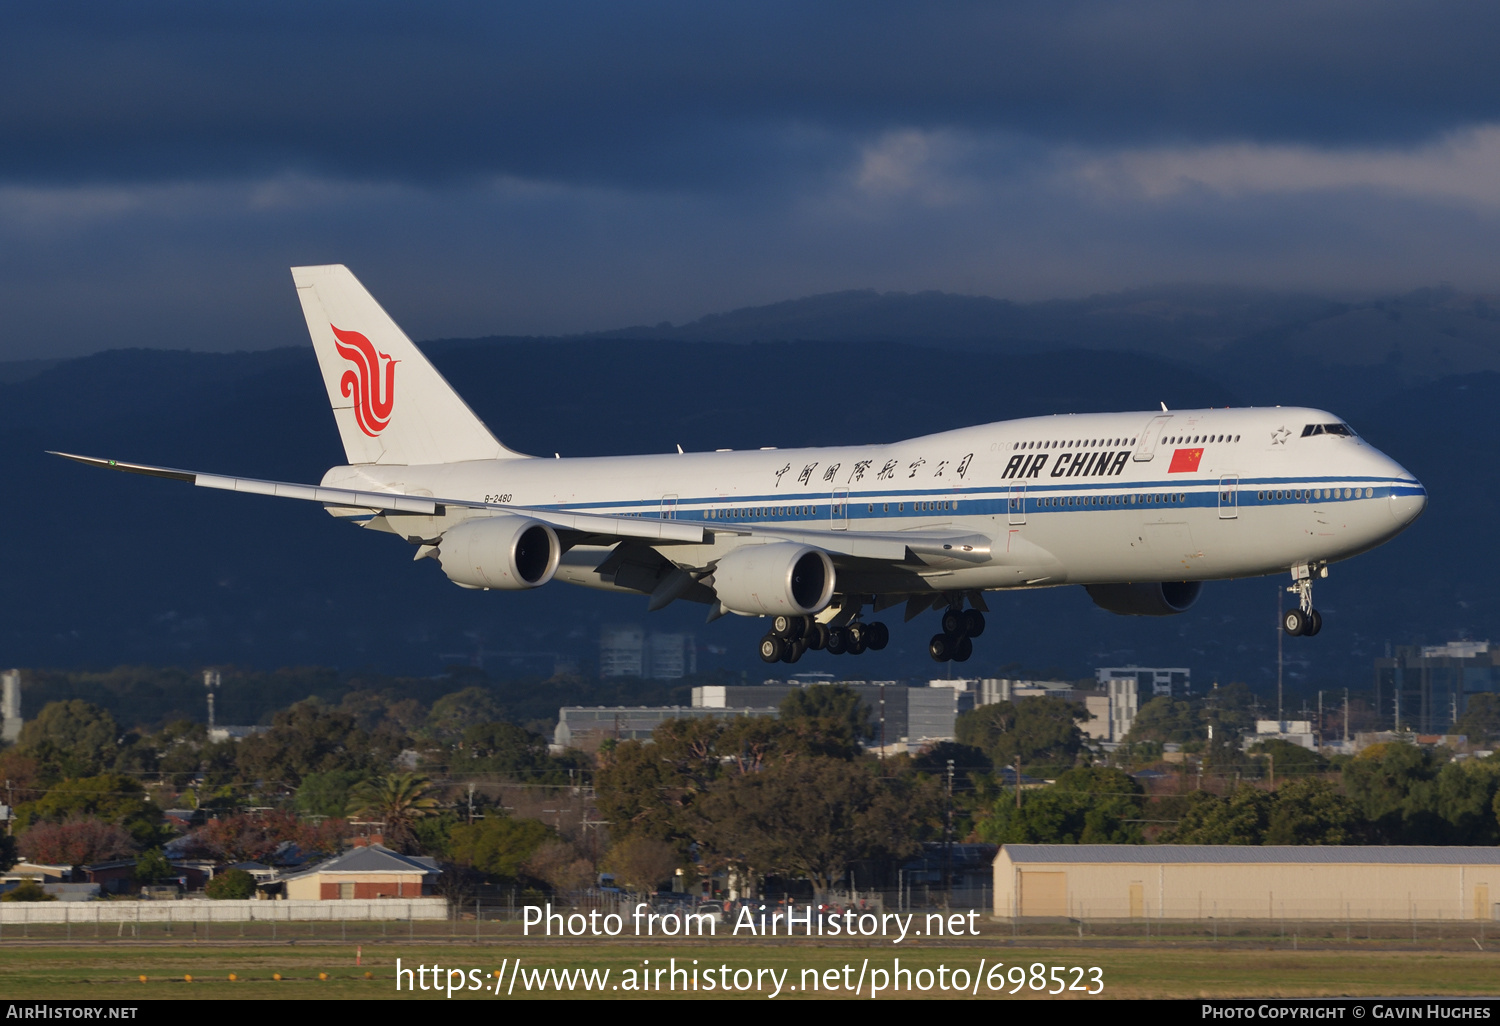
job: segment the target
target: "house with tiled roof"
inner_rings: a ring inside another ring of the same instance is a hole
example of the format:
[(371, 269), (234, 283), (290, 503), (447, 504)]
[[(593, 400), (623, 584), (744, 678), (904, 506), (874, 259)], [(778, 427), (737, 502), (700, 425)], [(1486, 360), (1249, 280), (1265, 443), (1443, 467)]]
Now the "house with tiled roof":
[(377, 844), (356, 848), (298, 872), (280, 877), (286, 898), (324, 900), (394, 898), (414, 898), (432, 895), (441, 871), (433, 859), (421, 856), (406, 856)]

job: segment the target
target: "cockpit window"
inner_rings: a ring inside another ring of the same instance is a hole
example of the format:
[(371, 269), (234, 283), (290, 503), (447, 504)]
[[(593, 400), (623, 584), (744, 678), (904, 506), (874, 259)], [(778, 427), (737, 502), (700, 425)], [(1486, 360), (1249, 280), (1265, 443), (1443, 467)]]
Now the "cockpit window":
[(1347, 437), (1354, 437), (1354, 432), (1346, 424), (1340, 423), (1330, 424), (1310, 424), (1305, 426), (1302, 432), (1301, 437), (1325, 434)]

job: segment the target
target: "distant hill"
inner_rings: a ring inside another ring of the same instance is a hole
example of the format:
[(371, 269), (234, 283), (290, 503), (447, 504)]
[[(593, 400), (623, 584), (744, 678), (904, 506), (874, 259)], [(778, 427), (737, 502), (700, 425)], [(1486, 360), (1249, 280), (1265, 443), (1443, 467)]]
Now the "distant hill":
[(1305, 373), (1318, 389), (1348, 371), (1362, 390), (1380, 392), (1449, 375), (1500, 370), (1500, 298), (1430, 288), (1353, 304), (1310, 295), (1218, 286), (1160, 286), (1078, 299), (1025, 303), (937, 292), (908, 293), (867, 290), (831, 293), (713, 315), (679, 326), (633, 327), (601, 333), (596, 337), (734, 343), (789, 341), (895, 342), (980, 349), (1013, 354), (1082, 349), (1147, 353), (1203, 367), (1219, 378), (1275, 387)]

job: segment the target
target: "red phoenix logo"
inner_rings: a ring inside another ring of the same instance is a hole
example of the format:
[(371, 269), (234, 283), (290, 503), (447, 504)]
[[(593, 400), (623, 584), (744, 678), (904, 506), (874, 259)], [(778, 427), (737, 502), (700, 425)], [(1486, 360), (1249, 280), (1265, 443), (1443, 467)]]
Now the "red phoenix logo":
[[(377, 352), (373, 344), (362, 333), (346, 331), (330, 325), (336, 340), (336, 348), (342, 357), (353, 364), (356, 369), (345, 371), (340, 381), (343, 397), (354, 399), (354, 411), (358, 425), (368, 436), (375, 437), (388, 426), (394, 402), (394, 378), (397, 361), (386, 354)], [(383, 394), (380, 379), (381, 360), (386, 361)]]

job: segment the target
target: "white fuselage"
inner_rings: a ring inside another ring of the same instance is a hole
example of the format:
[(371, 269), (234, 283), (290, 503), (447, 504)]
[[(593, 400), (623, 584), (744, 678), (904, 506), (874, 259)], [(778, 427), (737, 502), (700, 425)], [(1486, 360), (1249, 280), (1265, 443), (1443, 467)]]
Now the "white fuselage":
[[(974, 565), (840, 568), (839, 591), (902, 592), (1133, 582), (1210, 580), (1285, 572), (1289, 567), (1340, 560), (1376, 546), (1404, 529), (1425, 507), (1427, 493), (1413, 475), (1357, 436), (1303, 431), (1310, 425), (1343, 425), (1328, 412), (1303, 408), (1247, 408), (1148, 413), (1060, 415), (999, 422), (880, 445), (561, 459), (524, 458), (424, 466), (343, 465), (327, 472), (326, 486), (386, 490), (541, 509), (694, 521), (715, 531), (712, 544), (676, 544), (659, 549), (678, 566), (707, 566), (735, 546), (767, 540), (734, 532), (751, 527), (824, 533), (924, 531), (970, 532), (990, 539), (990, 557)], [(411, 539), (430, 538), (477, 512), (457, 510), (435, 517), (334, 513)], [(557, 577), (581, 584), (608, 586), (590, 577), (600, 549), (566, 561)]]

